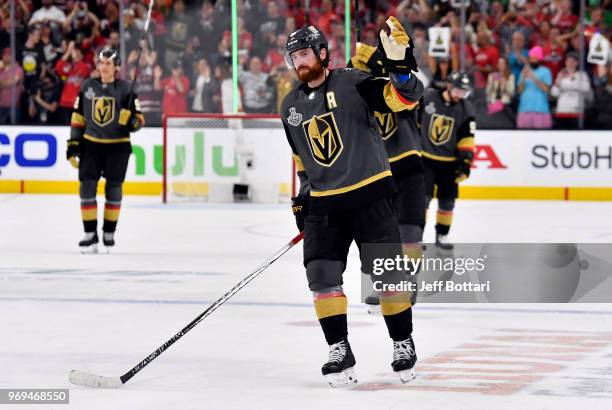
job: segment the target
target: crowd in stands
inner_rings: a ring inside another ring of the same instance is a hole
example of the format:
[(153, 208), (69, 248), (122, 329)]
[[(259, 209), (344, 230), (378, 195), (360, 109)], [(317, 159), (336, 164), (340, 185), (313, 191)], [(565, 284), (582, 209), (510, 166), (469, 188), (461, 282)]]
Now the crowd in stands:
[[(136, 89), (148, 125), (160, 125), (162, 113), (181, 112), (216, 113), (232, 111), (231, 19), (230, 0), (164, 0), (155, 2), (151, 24), (139, 62), (137, 57), (147, 12), (148, 0), (125, 1), (123, 9), (117, 0), (0, 0), (0, 124), (9, 123), (11, 102), (16, 101), (18, 122), (33, 124), (66, 124), (81, 83), (87, 78), (97, 76), (95, 61), (99, 50), (107, 44), (123, 51), (122, 76), (129, 79), (138, 70)], [(581, 37), (587, 50), (593, 34), (599, 33), (612, 41), (612, 0), (588, 0), (584, 22), (579, 21), (579, 1), (561, 0), (471, 0), (467, 13), (467, 26), (461, 27), (458, 9), (452, 7), (455, 0), (359, 0), (361, 41), (376, 46), (378, 30), (384, 26), (387, 15), (396, 15), (414, 39), (415, 53), (424, 82), (430, 87), (444, 88), (448, 73), (461, 67), (461, 55), (475, 87), (473, 98), (477, 108), (479, 128), (577, 128), (581, 116), (586, 127), (612, 129), (612, 57), (602, 66), (580, 60)], [(309, 12), (304, 9), (304, 0), (237, 0), (237, 12), (240, 110), (249, 113), (276, 113), (284, 97), (295, 84), (294, 74), (284, 63), (284, 47), (288, 34), (309, 22), (323, 30), (329, 42), (332, 68), (345, 67), (344, 0), (311, 0)], [(449, 58), (429, 56), (428, 29), (433, 26), (450, 27), (452, 35)], [(459, 41), (463, 29), (467, 46), (461, 51)], [(10, 1), (14, 1), (14, 27), (10, 18)], [(11, 49), (10, 31), (15, 33), (16, 50)]]

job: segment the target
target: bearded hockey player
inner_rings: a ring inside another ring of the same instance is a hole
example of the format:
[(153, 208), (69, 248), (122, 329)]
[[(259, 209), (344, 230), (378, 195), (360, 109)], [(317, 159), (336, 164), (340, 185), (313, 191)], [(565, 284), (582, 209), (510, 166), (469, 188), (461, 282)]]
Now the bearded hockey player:
[[(347, 386), (357, 381), (353, 369), (356, 362), (347, 337), (347, 300), (342, 287), (349, 246), (355, 240), (360, 250), (362, 267), (367, 264), (362, 247), (366, 243), (401, 244), (397, 220), (390, 200), (396, 191), (383, 141), (378, 132), (374, 111), (386, 113), (413, 109), (424, 90), (421, 82), (409, 73), (416, 68), (409, 37), (397, 19), (391, 17), (386, 21), (392, 31), (380, 31), (380, 48), (385, 66), (390, 73), (390, 79), (375, 78), (354, 68), (328, 70), (329, 54), (328, 45), (321, 31), (312, 26), (297, 30), (289, 36), (286, 47), (287, 64), (294, 69), (301, 83), (288, 94), (282, 105), (281, 116), (288, 141), (292, 149), (301, 184), (299, 194), (292, 202), (298, 228), (304, 232), (304, 264), (309, 287), (313, 294), (315, 310), (329, 348), (329, 359), (321, 369), (332, 387)], [(412, 310), (407, 292), (385, 292), (380, 297), (381, 310), (394, 346), (392, 367), (403, 382), (413, 379), (416, 355), (412, 338)]]
[(116, 78), (116, 73), (119, 67), (118, 51), (111, 48), (103, 48), (98, 56), (97, 68), (100, 74), (100, 79), (88, 79), (83, 83), (71, 117), (71, 135), (68, 141), (67, 158), (79, 171), (81, 210), (85, 236), (79, 243), (82, 252), (97, 252), (98, 237), (97, 230), (97, 206), (96, 195), (98, 182), (102, 176), (106, 179), (104, 219), (102, 240), (107, 249), (115, 245), (114, 234), (117, 225), (122, 198), (122, 189), (131, 152), (130, 133), (139, 130), (144, 124), (144, 118), (141, 113), (137, 97), (130, 94), (130, 83)]
[(434, 187), (437, 187), (436, 195), (438, 202), (438, 208), (436, 218), (436, 245), (445, 250), (452, 250), (453, 246), (448, 239), (453, 216), (453, 211), (458, 192), (458, 184), (469, 177), (474, 153), (476, 125), (474, 108), (468, 98), (472, 90), (468, 75), (463, 72), (453, 72), (449, 75), (447, 88), (442, 91), (429, 88), (424, 94), (419, 108), (420, 118), (421, 141), (423, 146), (422, 154), (424, 158), (427, 206), (434, 195)]
[[(403, 253), (410, 258), (419, 259), (422, 255), (421, 243), (425, 221), (425, 185), (419, 133), (417, 126), (416, 110), (405, 110), (397, 113), (387, 113), (375, 112), (379, 133), (384, 141), (394, 179), (398, 187), (398, 191), (394, 198), (394, 203), (402, 241)], [(389, 75), (383, 64), (383, 57), (378, 48), (361, 43), (357, 45), (356, 55), (352, 57), (349, 65), (366, 72), (376, 77), (388, 77)], [(377, 312), (376, 306), (380, 303), (376, 292), (366, 298), (366, 302), (370, 307), (370, 313)], [(413, 305), (416, 300), (416, 291), (411, 298)], [(407, 272), (412, 275), (417, 272)]]

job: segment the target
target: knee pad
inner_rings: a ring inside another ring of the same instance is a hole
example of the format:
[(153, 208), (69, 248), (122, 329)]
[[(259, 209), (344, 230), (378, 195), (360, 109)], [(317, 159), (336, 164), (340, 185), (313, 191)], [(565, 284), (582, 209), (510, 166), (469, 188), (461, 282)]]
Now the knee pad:
[(105, 196), (107, 201), (116, 202), (121, 202), (122, 198), (122, 182), (114, 181), (107, 181), (105, 189)]
[(89, 180), (84, 180), (80, 182), (79, 193), (81, 200), (95, 200), (96, 196), (97, 188), (97, 181), (91, 179), (87, 179)]
[(407, 224), (400, 224), (399, 227), (402, 243), (417, 243), (421, 242), (423, 234), (423, 228), (421, 225)]
[(453, 198), (441, 198), (443, 199), (438, 199), (438, 209), (440, 209), (446, 211), (451, 211), (454, 209), (455, 203), (455, 199)]
[(343, 284), (342, 274), (345, 268), (345, 265), (343, 261), (319, 259), (321, 260), (313, 260), (309, 262), (306, 267), (306, 274), (308, 281), (309, 289), (314, 292), (319, 292), (325, 289), (332, 288)]

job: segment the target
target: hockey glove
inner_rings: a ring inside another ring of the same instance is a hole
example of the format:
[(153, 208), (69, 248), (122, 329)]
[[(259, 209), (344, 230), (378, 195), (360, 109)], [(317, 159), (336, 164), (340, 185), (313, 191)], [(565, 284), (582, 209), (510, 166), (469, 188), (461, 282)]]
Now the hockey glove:
[(119, 117), (119, 124), (127, 127), (131, 131), (135, 131), (141, 126), (137, 117), (131, 110), (125, 109), (121, 109)]
[(357, 45), (356, 54), (351, 59), (348, 66), (370, 73), (373, 77), (387, 77), (388, 73), (383, 64), (383, 56), (377, 48), (364, 43), (360, 43)]
[(379, 32), (379, 38), (378, 49), (383, 55), (383, 64), (387, 71), (398, 74), (409, 74), (413, 71), (417, 71), (418, 69), (413, 53), (414, 46), (411, 38), (406, 32), (400, 22), (394, 17), (390, 15), (386, 22), (390, 29), (390, 36), (384, 29)]
[(298, 229), (301, 233), (304, 229), (305, 219), (308, 214), (309, 199), (309, 195), (300, 195), (292, 198), (292, 211), (294, 215)]
[(66, 155), (67, 159), (75, 169), (79, 167), (79, 163), (78, 158), (81, 152), (80, 149), (80, 144), (78, 139), (69, 139), (67, 142), (67, 150)]
[(456, 165), (456, 169), (455, 173), (456, 175), (455, 182), (459, 183), (469, 178), (471, 167), (471, 156), (472, 158), (471, 152), (464, 152), (460, 151), (457, 160)]

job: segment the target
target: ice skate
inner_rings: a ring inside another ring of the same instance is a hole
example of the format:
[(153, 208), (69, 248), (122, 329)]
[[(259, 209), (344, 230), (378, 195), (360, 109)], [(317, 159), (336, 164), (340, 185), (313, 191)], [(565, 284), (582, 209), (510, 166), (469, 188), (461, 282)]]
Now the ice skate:
[(347, 339), (343, 339), (343, 340), (330, 346), (329, 357), (329, 361), (322, 366), (322, 373), (326, 378), (330, 386), (334, 388), (341, 387), (345, 387), (357, 383), (357, 379), (353, 369), (356, 362)]
[(114, 236), (114, 232), (103, 232), (103, 243), (109, 252), (110, 248), (114, 247), (115, 243)]
[(436, 247), (437, 247), (443, 250), (452, 250), (454, 249), (454, 245), (449, 241), (448, 236), (449, 235), (445, 235), (437, 234), (436, 237)]
[(82, 254), (86, 254), (97, 253), (98, 251), (98, 245), (99, 241), (98, 237), (97, 232), (86, 232), (84, 239), (79, 242), (79, 246)]
[(392, 367), (394, 372), (398, 374), (402, 383), (407, 383), (415, 378), (415, 372), (414, 367), (416, 363), (417, 359), (415, 348), (412, 336), (409, 336), (408, 338), (402, 341), (394, 341), (394, 347)]

